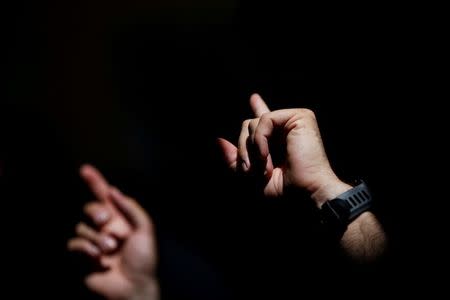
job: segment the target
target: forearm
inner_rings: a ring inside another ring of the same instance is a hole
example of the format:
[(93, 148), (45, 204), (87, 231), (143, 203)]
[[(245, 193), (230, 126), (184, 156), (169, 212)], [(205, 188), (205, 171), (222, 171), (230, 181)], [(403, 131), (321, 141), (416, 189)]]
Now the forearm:
[[(340, 241), (340, 243), (346, 254), (356, 261), (363, 262), (368, 262), (374, 260), (382, 255), (386, 246), (386, 237), (382, 227), (373, 213), (369, 212), (364, 212), (349, 224)], [(334, 179), (329, 182), (313, 193), (312, 198), (320, 208), (327, 200), (332, 199), (352, 188), (350, 185), (344, 183), (337, 179)]]
[(374, 260), (382, 255), (386, 246), (386, 236), (380, 224), (373, 213), (369, 212), (365, 212), (358, 217), (349, 225), (340, 242), (341, 245), (344, 250), (349, 256), (357, 261), (364, 262), (369, 262)]

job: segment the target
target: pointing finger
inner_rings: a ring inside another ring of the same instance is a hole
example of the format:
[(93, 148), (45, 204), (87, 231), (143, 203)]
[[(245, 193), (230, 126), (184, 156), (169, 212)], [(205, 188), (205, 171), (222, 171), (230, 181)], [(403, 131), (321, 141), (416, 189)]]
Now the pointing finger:
[(265, 102), (260, 95), (255, 93), (250, 98), (250, 105), (256, 117), (260, 117), (265, 113), (271, 112), (270, 111), (270, 110)]
[(103, 202), (107, 202), (109, 197), (110, 186), (106, 180), (100, 172), (94, 167), (91, 165), (87, 164), (80, 167), (80, 175), (88, 185), (95, 196), (99, 200)]

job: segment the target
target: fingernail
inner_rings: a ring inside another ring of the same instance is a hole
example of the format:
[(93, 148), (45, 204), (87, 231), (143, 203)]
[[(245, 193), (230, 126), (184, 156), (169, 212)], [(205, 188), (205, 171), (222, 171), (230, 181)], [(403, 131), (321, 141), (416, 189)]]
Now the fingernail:
[(107, 221), (109, 217), (109, 214), (105, 211), (101, 211), (103, 212), (99, 212), (95, 217), (96, 221), (99, 223), (103, 223)]
[(110, 237), (104, 237), (102, 243), (102, 244), (106, 250), (112, 250), (116, 248), (117, 244), (115, 240), (116, 239), (114, 239)]
[(88, 250), (92, 256), (96, 256), (100, 255), (100, 251), (96, 246), (92, 245), (91, 245)]

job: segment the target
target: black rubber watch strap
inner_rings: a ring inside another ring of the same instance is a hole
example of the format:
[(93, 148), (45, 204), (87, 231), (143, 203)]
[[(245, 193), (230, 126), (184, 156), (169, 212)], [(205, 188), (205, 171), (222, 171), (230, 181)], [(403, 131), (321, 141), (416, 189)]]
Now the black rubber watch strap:
[(366, 184), (362, 180), (361, 183), (358, 185), (338, 196), (334, 199), (328, 201), (323, 204), (320, 210), (321, 222), (325, 227), (327, 232), (332, 234), (335, 238), (339, 240), (345, 232), (349, 223), (350, 223), (362, 213), (365, 211), (369, 210), (372, 204), (372, 197)]
[[(366, 184), (363, 182), (358, 185), (344, 193), (338, 196), (337, 198), (345, 201), (348, 205), (349, 211), (348, 222), (353, 220), (362, 213), (370, 208), (372, 203), (372, 197)], [(331, 200), (334, 201), (336, 200)]]

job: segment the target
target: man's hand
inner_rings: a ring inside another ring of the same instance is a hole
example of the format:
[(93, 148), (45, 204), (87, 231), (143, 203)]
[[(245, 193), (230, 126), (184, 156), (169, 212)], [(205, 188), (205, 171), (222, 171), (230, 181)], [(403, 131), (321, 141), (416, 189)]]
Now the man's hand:
[[(307, 190), (313, 195), (320, 192), (323, 196), (333, 192), (341, 193), (351, 188), (339, 180), (333, 171), (330, 165), (324, 149), (316, 119), (314, 113), (307, 109), (284, 109), (271, 112), (263, 100), (259, 95), (255, 94), (250, 99), (250, 103), (256, 118), (244, 121), (237, 146), (224, 139), (218, 139), (226, 161), (232, 169), (246, 173), (257, 173), (265, 182), (264, 195), (271, 197), (277, 197), (283, 195), (288, 187), (293, 187)], [(283, 143), (273, 145), (280, 148), (284, 144), (286, 148), (284, 158), (280, 165), (274, 167), (268, 145), (272, 143), (271, 139), (276, 131), (284, 137)], [(324, 202), (326, 197), (315, 198), (318, 206)]]
[(87, 165), (81, 168), (80, 172), (81, 176), (89, 186), (97, 200), (86, 205), (84, 211), (96, 227), (92, 227), (84, 223), (79, 223), (76, 227), (77, 236), (68, 242), (68, 250), (79, 252), (91, 258), (97, 268), (85, 277), (85, 283), (90, 290), (110, 300), (159, 299), (158, 283), (155, 277), (155, 272), (157, 259), (154, 233), (152, 221), (143, 208), (133, 199), (124, 195), (116, 188), (112, 187), (94, 167)]
[[(310, 109), (284, 109), (271, 112), (263, 100), (259, 95), (255, 94), (250, 97), (250, 104), (255, 115), (255, 119), (249, 119), (243, 122), (237, 146), (222, 138), (218, 141), (223, 153), (226, 162), (232, 170), (254, 175), (262, 180), (264, 188), (263, 193), (269, 197), (279, 197), (286, 193), (288, 188), (307, 190), (319, 208), (328, 200), (330, 200), (352, 188), (337, 177), (331, 167), (325, 152), (315, 115)], [(373, 214), (369, 212), (365, 212), (350, 224), (341, 241), (341, 245), (350, 256), (358, 260), (370, 260), (380, 255), (383, 251), (386, 240), (383, 230)], [(269, 146), (276, 147), (284, 147), (283, 159), (280, 164), (274, 166)], [(273, 139), (275, 134), (282, 137), (282, 141)]]

